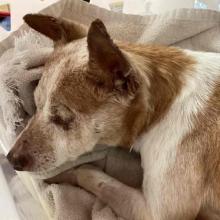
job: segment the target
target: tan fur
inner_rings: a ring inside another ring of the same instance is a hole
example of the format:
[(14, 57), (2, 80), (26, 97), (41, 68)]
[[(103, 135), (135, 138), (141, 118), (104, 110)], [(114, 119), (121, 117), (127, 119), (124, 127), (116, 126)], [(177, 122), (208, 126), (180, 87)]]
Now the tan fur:
[[(220, 151), (220, 78), (216, 83), (215, 90), (213, 94), (206, 104), (206, 109), (197, 116), (196, 121), (196, 126), (193, 132), (186, 137), (183, 142), (181, 148), (188, 152), (192, 152), (198, 156), (193, 160), (198, 159), (197, 170), (200, 175), (201, 176), (197, 176), (198, 180), (197, 188), (200, 188), (202, 190), (198, 196), (202, 196), (202, 210), (205, 210), (201, 216), (206, 216), (206, 219), (215, 219), (214, 215), (219, 214), (220, 202), (220, 189), (219, 185), (220, 179), (220, 159), (219, 155)], [(205, 213), (210, 212), (210, 216), (214, 216), (209, 218)], [(202, 186), (200, 185), (201, 179), (204, 181)], [(196, 167), (194, 160), (192, 166)], [(183, 152), (181, 149), (181, 155)]]
[[(127, 134), (123, 141), (126, 143), (124, 146), (130, 147), (134, 140), (143, 132), (144, 132), (152, 126), (159, 120), (163, 117), (172, 102), (178, 94), (181, 89), (183, 83), (182, 77), (182, 73), (188, 69), (191, 69), (195, 62), (192, 58), (188, 57), (176, 48), (153, 45), (139, 45), (125, 44), (119, 43), (119, 47), (125, 51), (131, 54), (131, 63), (137, 55), (137, 59), (141, 58), (148, 67), (147, 71), (143, 70), (142, 71), (144, 75), (141, 76), (148, 79), (146, 80), (149, 81), (149, 90), (147, 91), (145, 90), (146, 84), (140, 85), (140, 92), (136, 94), (136, 96), (130, 106), (125, 119), (125, 127), (123, 130), (127, 131)], [(146, 107), (145, 96), (149, 97), (148, 105)], [(143, 78), (139, 81), (145, 81)]]

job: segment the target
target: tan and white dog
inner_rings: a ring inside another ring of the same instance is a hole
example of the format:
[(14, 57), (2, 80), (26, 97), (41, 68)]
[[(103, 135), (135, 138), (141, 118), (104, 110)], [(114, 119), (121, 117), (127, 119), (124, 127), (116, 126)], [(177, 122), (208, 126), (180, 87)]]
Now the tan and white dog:
[(93, 150), (95, 144), (105, 144), (111, 146), (119, 146), (140, 152), (144, 172), (143, 193), (131, 188), (129, 192), (125, 190), (126, 186), (101, 172), (87, 168), (80, 168), (76, 173), (78, 184), (95, 194), (104, 202), (108, 204), (118, 215), (130, 220), (165, 220), (220, 219), (220, 54), (197, 52), (164, 46), (148, 45), (138, 45), (118, 42), (117, 46), (111, 39), (103, 23), (99, 20), (93, 21), (88, 31), (82, 26), (65, 20), (42, 15), (25, 15), (24, 20), (33, 28), (55, 41), (55, 50), (47, 62), (44, 73), (35, 92), (37, 111), (17, 140), (8, 157), (15, 169), (36, 172), (52, 169), (69, 159), (73, 160), (85, 153)]

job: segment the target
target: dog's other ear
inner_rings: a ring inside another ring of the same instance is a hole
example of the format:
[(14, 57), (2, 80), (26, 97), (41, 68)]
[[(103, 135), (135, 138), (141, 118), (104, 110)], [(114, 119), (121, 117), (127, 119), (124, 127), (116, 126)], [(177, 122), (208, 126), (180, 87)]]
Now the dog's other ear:
[(137, 88), (137, 84), (138, 86), (137, 80), (134, 75), (134, 71), (130, 64), (123, 53), (113, 41), (109, 35), (107, 31), (105, 26), (101, 20), (97, 19), (92, 22), (88, 32), (87, 40), (89, 53), (89, 64), (91, 68), (96, 67), (100, 68), (105, 76), (99, 76), (107, 82), (105, 84), (110, 87), (112, 87), (108, 89), (114, 89), (118, 90), (122, 92), (134, 92)]
[(84, 26), (74, 22), (66, 20), (67, 19), (60, 19), (50, 16), (39, 14), (28, 14), (23, 17), (23, 18), (26, 23), (32, 28), (37, 31), (53, 40), (56, 43), (65, 43), (78, 39), (85, 37), (87, 34), (87, 28)]

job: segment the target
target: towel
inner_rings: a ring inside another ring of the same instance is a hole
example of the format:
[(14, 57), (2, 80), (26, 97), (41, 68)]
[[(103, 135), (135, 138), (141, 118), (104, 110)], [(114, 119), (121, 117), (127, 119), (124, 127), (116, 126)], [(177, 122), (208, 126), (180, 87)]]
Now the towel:
[[(177, 46), (187, 49), (211, 52), (220, 52), (220, 16), (219, 12), (208, 10), (180, 9), (157, 15), (137, 16), (139, 15), (129, 15), (111, 12), (78, 0), (63, 0), (43, 10), (42, 13), (48, 14), (53, 16), (64, 17), (88, 25), (96, 18), (100, 18), (106, 25), (109, 32), (114, 39), (119, 40), (140, 43), (154, 43)], [(40, 40), (41, 44), (39, 45), (39, 41), (32, 40), (34, 49), (26, 47), (28, 44), (23, 32), (29, 28), (24, 24), (18, 31), (14, 33), (0, 44), (0, 53), (1, 57), (0, 66), (0, 94), (5, 94), (0, 96), (0, 139), (3, 144), (6, 153), (9, 150), (17, 135), (22, 129), (34, 111), (33, 96), (33, 91), (36, 85), (34, 82), (39, 79), (43, 69), (43, 65), (51, 51), (51, 45), (48, 39)], [(45, 212), (45, 219), (66, 219), (95, 220), (104, 219), (109, 220), (120, 219), (120, 216), (116, 216), (113, 210), (102, 203), (91, 194), (82, 189), (66, 184), (56, 184), (48, 185), (42, 181), (39, 177), (34, 177), (27, 173), (19, 173), (20, 177), (37, 201), (39, 201)], [(109, 175), (133, 187), (141, 187), (142, 173), (139, 156), (116, 148), (112, 149), (101, 146), (95, 152), (85, 155), (77, 161), (69, 162), (63, 169), (57, 170), (60, 172), (78, 164), (99, 160), (99, 166)], [(39, 37), (37, 33), (33, 32), (31, 36), (35, 35)], [(14, 45), (14, 36), (17, 39)], [(16, 91), (23, 91), (22, 93)]]

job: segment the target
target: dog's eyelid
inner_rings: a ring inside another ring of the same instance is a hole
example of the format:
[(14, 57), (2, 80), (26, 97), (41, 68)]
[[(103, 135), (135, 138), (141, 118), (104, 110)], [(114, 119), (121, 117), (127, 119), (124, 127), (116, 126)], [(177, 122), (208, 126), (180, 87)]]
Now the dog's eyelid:
[(60, 104), (61, 105), (56, 105), (50, 106), (50, 111), (49, 111), (51, 116), (60, 116), (62, 118), (68, 118), (72, 116), (73, 114), (73, 113), (69, 108), (64, 105)]
[(52, 105), (50, 108), (50, 112), (49, 121), (56, 125), (60, 126), (61, 127), (65, 130), (69, 130), (71, 127), (71, 126), (75, 119), (75, 115), (73, 111), (65, 105), (61, 104), (56, 104), (58, 105)]
[(71, 109), (65, 105), (64, 104), (61, 104), (52, 106), (51, 107), (50, 109), (52, 114), (57, 114), (59, 112), (65, 111), (64, 112), (72, 114), (73, 113)]
[(72, 122), (74, 121), (74, 117), (66, 118), (65, 119), (58, 115), (53, 115), (51, 116), (50, 117), (50, 121), (55, 124), (62, 127), (64, 130), (69, 130)]

